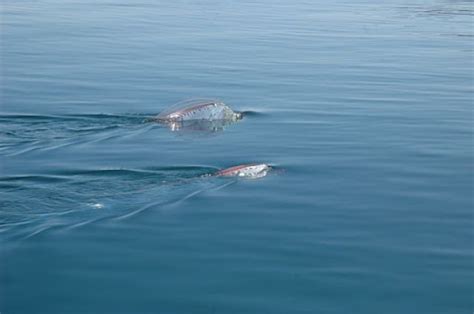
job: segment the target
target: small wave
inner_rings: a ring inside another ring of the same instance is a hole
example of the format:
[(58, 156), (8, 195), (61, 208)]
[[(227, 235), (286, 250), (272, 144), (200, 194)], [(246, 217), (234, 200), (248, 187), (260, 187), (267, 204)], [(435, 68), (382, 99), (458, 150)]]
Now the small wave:
[(11, 182), (17, 183), (17, 184), (22, 182), (41, 183), (52, 183), (63, 182), (67, 180), (67, 178), (57, 176), (47, 175), (13, 175), (15, 176), (10, 176), (0, 177), (0, 183), (6, 182), (13, 183)]
[[(0, 177), (0, 230), (0, 237), (15, 237), (19, 235), (30, 237), (43, 233), (51, 229), (75, 228), (99, 221), (112, 219), (121, 220), (132, 217), (152, 208), (165, 208), (174, 203), (183, 201), (206, 190), (214, 188), (219, 184), (218, 180), (211, 180), (209, 175), (216, 171), (215, 167), (197, 166), (154, 167), (139, 169), (116, 168), (106, 169), (71, 169), (52, 171), (47, 174), (37, 174)], [(9, 188), (16, 188), (15, 193), (10, 193)]]
[(46, 121), (81, 120), (113, 119), (130, 120), (134, 120), (138, 119), (141, 120), (153, 115), (151, 114), (108, 114), (104, 113), (92, 114), (72, 114), (54, 115), (34, 114), (6, 113), (2, 113), (0, 116), (0, 120), (4, 120), (7, 122), (16, 120), (31, 121)]
[(14, 114), (2, 113), (4, 114), (0, 114), (0, 121), (6, 123), (14, 123), (18, 121), (33, 122), (54, 121), (71, 120), (75, 119), (73, 117), (69, 117), (66, 115), (49, 115), (27, 114)]
[(216, 167), (202, 166), (171, 166), (169, 167), (150, 167), (138, 169), (124, 168), (87, 169), (70, 169), (54, 170), (50, 173), (61, 176), (96, 176), (100, 177), (115, 176), (141, 176), (141, 177), (149, 175), (163, 177), (168, 176), (172, 176), (177, 178), (198, 175), (202, 173), (206, 173), (217, 169)]
[(455, 2), (450, 2), (426, 5), (418, 5), (400, 6), (399, 9), (404, 11), (413, 13), (417, 16), (428, 17), (443, 17), (450, 16), (469, 17), (474, 16), (474, 9), (471, 1), (459, 1)]
[(79, 142), (90, 142), (107, 140), (113, 138), (122, 136), (128, 132), (141, 129), (145, 126), (144, 121), (148, 115), (140, 114), (115, 115), (111, 114), (91, 114), (69, 115), (43, 115), (21, 114), (0, 114), (0, 139), (2, 143), (0, 147), (0, 154), (8, 156), (15, 156), (24, 154), (39, 150), (46, 150), (57, 149), (71, 145), (75, 145)]

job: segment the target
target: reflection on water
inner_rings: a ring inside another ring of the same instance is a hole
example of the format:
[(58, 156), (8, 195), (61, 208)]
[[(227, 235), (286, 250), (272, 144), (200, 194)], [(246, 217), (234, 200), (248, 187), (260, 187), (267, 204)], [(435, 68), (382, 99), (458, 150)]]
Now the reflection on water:
[(188, 120), (186, 121), (173, 121), (165, 123), (171, 131), (176, 132), (180, 132), (184, 134), (189, 133), (195, 132), (210, 133), (220, 132), (224, 131), (227, 126), (236, 122), (229, 120), (215, 120), (211, 121), (205, 120)]

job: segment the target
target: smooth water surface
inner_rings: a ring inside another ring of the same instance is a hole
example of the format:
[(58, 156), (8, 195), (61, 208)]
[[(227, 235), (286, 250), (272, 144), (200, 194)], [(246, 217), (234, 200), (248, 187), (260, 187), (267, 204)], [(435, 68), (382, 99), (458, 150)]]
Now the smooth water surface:
[[(1, 4), (0, 223), (0, 310), (1, 314), (32, 313), (469, 313), (473, 312), (473, 30), (474, 4), (470, 1), (429, 0), (351, 1), (225, 1), (5, 0)], [(173, 104), (189, 97), (217, 97), (236, 110), (250, 112), (242, 121), (219, 128), (173, 131), (149, 120)], [(258, 181), (211, 177), (218, 169), (251, 162), (270, 163), (278, 169)]]

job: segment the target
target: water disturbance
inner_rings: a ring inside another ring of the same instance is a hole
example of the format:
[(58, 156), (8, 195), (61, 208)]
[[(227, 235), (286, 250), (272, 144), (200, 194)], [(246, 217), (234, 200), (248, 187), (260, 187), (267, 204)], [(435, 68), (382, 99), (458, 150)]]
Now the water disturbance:
[(0, 169), (0, 313), (5, 314), (124, 313), (223, 314), (403, 313), (460, 314), (473, 313), (473, 194), (474, 10), (472, 1), (454, 0), (217, 1), (91, 0), (1, 0)]

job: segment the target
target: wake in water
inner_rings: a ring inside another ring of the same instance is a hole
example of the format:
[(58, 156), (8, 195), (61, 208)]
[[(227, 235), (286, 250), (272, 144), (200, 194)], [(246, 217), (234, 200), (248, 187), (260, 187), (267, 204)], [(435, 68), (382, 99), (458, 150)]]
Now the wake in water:
[(192, 100), (179, 103), (173, 106), (156, 116), (149, 114), (123, 115), (94, 114), (88, 115), (15, 115), (4, 114), (0, 116), (0, 155), (13, 156), (39, 150), (57, 149), (66, 146), (98, 141), (102, 141), (135, 133), (147, 131), (156, 127), (165, 127), (182, 135), (191, 134), (204, 135), (223, 131), (229, 125), (242, 118), (242, 114), (252, 114), (235, 112), (222, 102), (216, 101)]
[(0, 155), (13, 156), (26, 153), (31, 151), (47, 149), (53, 149), (85, 142), (99, 141), (121, 136), (126, 132), (138, 132), (146, 126), (144, 122), (147, 116), (145, 115), (108, 115), (104, 114), (86, 115), (63, 115), (59, 116), (39, 115), (10, 115), (0, 115)]
[(163, 208), (169, 205), (183, 200), (202, 191), (213, 189), (233, 182), (228, 180), (220, 180), (208, 175), (216, 172), (215, 168), (199, 167), (178, 167), (172, 168), (85, 170), (62, 171), (45, 175), (0, 177), (0, 234), (4, 237), (29, 237), (53, 228), (73, 228), (104, 219), (124, 219), (151, 208)]
[[(245, 164), (221, 170), (210, 167), (178, 167), (134, 169), (76, 170), (52, 172), (46, 175), (12, 176), (0, 178), (0, 237), (30, 237), (47, 230), (57, 228), (75, 228), (94, 222), (107, 219), (119, 220), (128, 218), (152, 208), (165, 208), (170, 205), (184, 200), (201, 192), (226, 186), (235, 182), (234, 178), (258, 179), (264, 177), (273, 168), (265, 164)], [(228, 180), (219, 179), (224, 177)]]
[[(214, 188), (223, 182), (212, 178), (219, 177), (234, 177), (259, 178), (264, 177), (271, 168), (266, 164), (246, 164), (222, 170), (196, 167), (133, 169), (119, 169), (80, 171), (61, 171), (45, 175), (13, 176), (0, 178), (0, 234), (31, 236), (52, 228), (71, 228), (104, 219), (124, 219), (155, 206), (162, 207), (210, 188)], [(34, 115), (0, 115), (0, 155), (13, 156), (35, 151), (54, 149), (86, 142), (101, 141), (145, 131), (158, 126), (170, 127), (172, 131), (198, 131), (211, 132), (222, 131), (225, 126), (241, 119), (243, 114), (234, 111), (222, 102), (213, 100), (190, 100), (171, 107), (152, 119), (149, 115), (66, 115), (56, 116)]]

